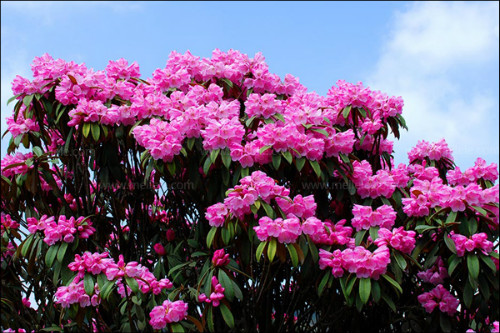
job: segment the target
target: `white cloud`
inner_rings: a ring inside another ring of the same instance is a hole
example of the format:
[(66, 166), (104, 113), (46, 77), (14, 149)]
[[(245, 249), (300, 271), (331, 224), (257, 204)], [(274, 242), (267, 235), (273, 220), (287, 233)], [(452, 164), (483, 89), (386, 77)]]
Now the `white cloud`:
[[(421, 139), (435, 141), (444, 137), (453, 151), (458, 165), (467, 167), (472, 165), (476, 156), (483, 156), (489, 163), (498, 160), (498, 92), (491, 89), (488, 85), (498, 84), (498, 74), (492, 74), (491, 70), (499, 71), (495, 66), (498, 62), (499, 24), (498, 3), (454, 2), (418, 2), (410, 5), (406, 11), (395, 15), (395, 21), (386, 41), (382, 48), (382, 53), (375, 70), (368, 83), (373, 87), (393, 95), (401, 95), (405, 101), (403, 113), (409, 127), (409, 132), (404, 132), (400, 141), (395, 143), (396, 158), (398, 162), (407, 162), (405, 153)], [(485, 76), (492, 82), (482, 82)]]

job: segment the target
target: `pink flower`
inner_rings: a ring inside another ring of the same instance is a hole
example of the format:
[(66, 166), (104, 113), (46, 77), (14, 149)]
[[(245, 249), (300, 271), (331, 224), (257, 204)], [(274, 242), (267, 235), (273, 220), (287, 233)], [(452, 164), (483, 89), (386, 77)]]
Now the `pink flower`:
[(187, 316), (188, 304), (182, 301), (178, 301), (172, 302), (168, 300), (165, 300), (162, 305), (155, 306), (150, 313), (150, 323), (153, 329), (162, 329), (169, 323), (177, 322), (183, 319)]
[(421, 304), (426, 310), (426, 312), (431, 313), (438, 304), (440, 311), (446, 313), (451, 316), (458, 311), (459, 300), (452, 296), (450, 292), (444, 288), (440, 283), (433, 289), (429, 292), (424, 293), (418, 296), (418, 300)]
[(160, 256), (164, 256), (166, 253), (165, 249), (161, 243), (157, 243), (153, 245), (155, 252)]
[(224, 266), (228, 264), (229, 262), (229, 254), (226, 254), (223, 248), (218, 250), (216, 250), (213, 255), (212, 262), (214, 266)]
[(465, 236), (459, 234), (455, 234), (451, 235), (451, 239), (454, 241), (458, 257), (463, 257), (466, 251), (471, 252), (477, 249), (481, 250), (484, 254), (488, 255), (492, 251), (493, 247), (493, 243), (487, 239), (487, 235), (484, 233), (473, 234), (469, 239)]
[(374, 211), (371, 206), (363, 206), (355, 204), (352, 210), (354, 216), (351, 222), (352, 226), (358, 231), (363, 229), (367, 230), (371, 227), (379, 226), (385, 228), (390, 228), (394, 225), (396, 217), (396, 213), (392, 207), (393, 206), (383, 205), (379, 207)]
[(221, 227), (224, 223), (228, 213), (228, 209), (224, 203), (218, 203), (208, 207), (208, 208), (205, 214), (205, 216), (208, 221), (210, 226)]
[(391, 231), (385, 228), (380, 228), (378, 232), (378, 238), (373, 242), (378, 246), (386, 245), (391, 247), (402, 252), (403, 253), (410, 254), (413, 250), (415, 246), (415, 238), (416, 234), (415, 231), (405, 231), (403, 227), (399, 227)]

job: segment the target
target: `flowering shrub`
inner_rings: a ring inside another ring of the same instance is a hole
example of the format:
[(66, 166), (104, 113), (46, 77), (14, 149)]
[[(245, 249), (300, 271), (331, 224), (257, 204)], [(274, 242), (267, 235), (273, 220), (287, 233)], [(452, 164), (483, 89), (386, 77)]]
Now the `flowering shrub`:
[[(402, 113), (403, 100), (361, 85), (338, 81), (324, 97), (309, 91), (289, 74), (282, 79), (271, 72), (260, 53), (251, 58), (237, 51), (214, 51), (210, 59), (172, 52), (164, 69), (156, 69), (150, 78), (141, 80), (139, 65), (119, 58), (100, 71), (45, 55), (32, 61), (33, 81), (17, 76), (12, 83), (15, 105), (7, 123), (11, 137), (7, 156), (1, 160), (1, 281), (2, 295), (1, 328), (6, 331), (226, 331), (230, 329), (261, 332), (306, 331), (468, 331), (483, 332), (498, 331), (499, 307), (498, 256), (499, 195), (497, 166), (479, 158), (474, 166), (463, 171), (454, 165), (452, 152), (444, 140), (432, 144), (422, 140), (408, 153), (409, 164), (393, 165), (393, 141), (406, 126)], [(20, 152), (21, 145), (30, 152)]]

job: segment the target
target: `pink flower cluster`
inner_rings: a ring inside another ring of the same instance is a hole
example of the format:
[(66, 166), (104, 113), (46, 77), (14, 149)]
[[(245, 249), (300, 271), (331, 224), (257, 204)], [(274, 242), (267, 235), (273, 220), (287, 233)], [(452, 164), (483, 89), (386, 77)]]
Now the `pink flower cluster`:
[(378, 231), (378, 238), (374, 242), (378, 247), (385, 245), (389, 246), (395, 249), (407, 254), (411, 254), (415, 246), (416, 239), (415, 241), (416, 231), (408, 231), (404, 230), (404, 227), (400, 227), (392, 230), (392, 231), (382, 227)]
[(312, 195), (305, 197), (299, 194), (293, 198), (293, 201), (288, 198), (276, 197), (276, 201), (284, 213), (285, 215), (292, 214), (298, 217), (305, 219), (314, 216), (317, 206), (314, 200), (314, 196)]
[(150, 150), (151, 156), (155, 159), (162, 159), (166, 162), (171, 162), (174, 156), (178, 154), (182, 147), (181, 143), (183, 139), (180, 130), (170, 123), (153, 118), (149, 125), (137, 126), (133, 131), (133, 132), (138, 144)]
[(153, 329), (158, 330), (164, 328), (167, 324), (177, 322), (184, 319), (187, 316), (188, 304), (180, 300), (172, 302), (170, 300), (166, 300), (160, 305), (154, 307), (150, 313), (150, 318), (151, 318), (149, 322), (153, 328)]
[(212, 259), (212, 264), (215, 266), (226, 266), (228, 263), (229, 265), (229, 254), (226, 254), (224, 250), (225, 249), (219, 249), (214, 252)]
[(55, 294), (56, 299), (56, 303), (61, 304), (62, 307), (68, 308), (72, 304), (78, 303), (82, 307), (86, 307), (91, 305), (95, 307), (100, 304), (99, 291), (98, 285), (96, 283), (94, 288), (95, 292), (92, 296), (87, 295), (84, 288), (84, 281), (79, 278), (75, 278), (68, 286), (62, 286), (58, 288)]
[(57, 223), (55, 222), (55, 218), (44, 215), (39, 219), (33, 217), (27, 218), (28, 225), (28, 229), (31, 233), (35, 233), (37, 231), (43, 231), (45, 235), (44, 241), (49, 245), (53, 245), (59, 241), (63, 241), (67, 243), (73, 242), (77, 233), (79, 238), (84, 239), (88, 238), (95, 232), (95, 228), (92, 227), (92, 222), (84, 217), (80, 217), (76, 219), (73, 216), (69, 218), (63, 215), (59, 216)]
[(218, 307), (220, 303), (220, 301), (224, 298), (224, 294), (225, 288), (224, 289), (215, 276), (213, 276), (211, 281), (212, 287), (212, 291), (209, 297), (203, 293), (199, 294), (198, 300), (201, 302), (211, 303), (214, 307)]
[(315, 244), (322, 244), (331, 245), (335, 244), (340, 245), (344, 245), (350, 243), (352, 240), (351, 236), (352, 234), (352, 228), (344, 225), (347, 221), (344, 219), (339, 221), (335, 224), (329, 221), (322, 221), (314, 217), (308, 217), (302, 224), (302, 233), (308, 235)]
[(451, 316), (458, 311), (458, 307), (460, 303), (458, 299), (452, 296), (450, 292), (443, 287), (443, 285), (439, 284), (433, 289), (429, 292), (424, 293), (418, 296), (418, 300), (428, 313), (430, 313), (439, 305), (440, 312), (446, 313)]
[(240, 219), (251, 212), (250, 206), (259, 198), (268, 203), (274, 198), (278, 196), (287, 196), (290, 192), (283, 187), (276, 185), (275, 181), (264, 173), (260, 171), (255, 171), (249, 176), (245, 177), (240, 180), (241, 185), (237, 185), (232, 189), (228, 190), (228, 195), (224, 202), (215, 204), (209, 207), (205, 215), (210, 225), (219, 227), (223, 225), (225, 220), (230, 212), (235, 216)]
[(447, 179), (450, 185), (461, 185), (465, 186), (471, 183), (475, 183), (480, 179), (488, 180), (494, 183), (498, 178), (499, 175), (497, 163), (491, 163), (490, 165), (486, 165), (486, 161), (481, 158), (477, 158), (473, 167), (466, 169), (466, 171), (462, 173), (459, 167), (457, 167), (453, 170), (449, 170), (447, 174)]
[(5, 230), (14, 229), (18, 229), (19, 227), (19, 223), (12, 219), (10, 215), (3, 212), (1, 212), (0, 219), (0, 227), (2, 237), (5, 231)]
[(332, 274), (336, 277), (341, 277), (345, 271), (356, 274), (357, 278), (367, 278), (369, 277), (378, 280), (380, 276), (385, 273), (390, 262), (390, 252), (388, 246), (379, 246), (373, 253), (361, 246), (357, 246), (353, 248), (348, 248), (342, 251), (336, 250), (332, 253), (322, 249), (320, 249), (320, 262), (319, 260), (320, 269), (324, 269), (327, 267), (332, 267)]
[(413, 186), (410, 190), (410, 198), (403, 198), (402, 202), (404, 206), (403, 211), (409, 216), (425, 216), (429, 214), (430, 209), (439, 206), (443, 208), (449, 207), (455, 212), (465, 210), (467, 206), (477, 205), (480, 206), (494, 202), (498, 202), (498, 184), (492, 187), (483, 190), (477, 183), (470, 184), (465, 187), (461, 186), (452, 187), (444, 184), (441, 178), (436, 176), (430, 180), (414, 179)]
[(258, 117), (269, 118), (273, 115), (277, 113), (283, 113), (284, 105), (283, 101), (277, 100), (275, 94), (266, 94), (268, 93), (262, 95), (253, 93), (249, 95), (245, 103), (246, 112), (249, 118), (254, 117)]
[(364, 206), (355, 204), (352, 210), (354, 216), (351, 221), (352, 226), (358, 231), (363, 229), (367, 230), (371, 227), (379, 226), (383, 228), (390, 228), (394, 225), (396, 218), (396, 213), (392, 207), (393, 206), (383, 205), (378, 207), (374, 212), (372, 206)]
[(21, 106), (16, 120), (14, 120), (14, 116), (7, 117), (6, 122), (8, 127), (8, 131), (11, 133), (13, 138), (25, 133), (32, 132), (39, 132), (40, 130), (39, 124), (35, 121), (37, 120), (32, 118), (25, 119), (24, 114), (26, 107), (23, 103)]
[(266, 216), (262, 217), (259, 221), (259, 225), (253, 227), (260, 241), (265, 241), (272, 237), (277, 238), (280, 243), (294, 243), (300, 235), (302, 231), (300, 221), (297, 217), (291, 215), (286, 219), (278, 218), (274, 220)]
[(453, 161), (452, 151), (451, 150), (444, 139), (442, 139), (439, 141), (434, 143), (430, 143), (424, 140), (418, 141), (417, 145), (408, 152), (408, 156), (410, 163), (417, 161), (421, 161), (428, 157), (431, 160), (439, 161), (440, 159), (445, 158)]
[(492, 252), (493, 248), (493, 243), (487, 239), (486, 233), (479, 233), (475, 234), (468, 238), (468, 237), (455, 233), (451, 235), (451, 238), (454, 242), (456, 248), (457, 254), (460, 257), (464, 256), (465, 251), (470, 252), (474, 251), (476, 249), (480, 250), (486, 255)]
[[(107, 252), (101, 253), (91, 253), (87, 251), (81, 256), (78, 254), (75, 255), (75, 260), (67, 266), (70, 270), (78, 272), (76, 279), (82, 279), (85, 273), (89, 273), (94, 275), (105, 274), (109, 281), (117, 280), (118, 291), (122, 298), (126, 296), (125, 290), (121, 280), (122, 277), (126, 277), (135, 278), (142, 293), (146, 293), (151, 292), (156, 295), (160, 294), (163, 289), (167, 289), (173, 286), (171, 282), (166, 278), (159, 280), (144, 266), (136, 262), (130, 262), (125, 265), (123, 255), (119, 255), (118, 263), (113, 258), (108, 258), (109, 254)], [(128, 289), (129, 295), (132, 291)]]
[[(1, 161), (1, 174), (7, 177), (12, 177), (18, 175), (22, 175), (26, 174), (29, 170), (33, 168), (33, 166), (29, 166), (24, 163), (29, 159), (33, 157), (33, 153), (30, 152), (25, 154), (18, 152), (14, 155), (6, 155)], [(9, 167), (15, 164), (22, 164), (13, 167)]]
[(354, 161), (353, 166), (354, 170), (352, 174), (352, 180), (356, 187), (357, 191), (361, 198), (368, 198), (366, 197), (376, 198), (380, 196), (391, 197), (395, 189), (394, 179), (393, 178), (389, 171), (382, 169), (378, 170), (374, 176), (373, 174), (371, 164), (364, 160), (362, 162)]
[(424, 271), (417, 273), (417, 276), (424, 282), (430, 283), (435, 285), (443, 283), (445, 278), (449, 277), (447, 269), (444, 265), (443, 259), (439, 256), (434, 265), (430, 268)]
[[(404, 103), (401, 97), (390, 97), (379, 91), (372, 91), (369, 87), (364, 87), (361, 82), (354, 84), (339, 80), (337, 83), (337, 87), (333, 87), (328, 91), (326, 103), (334, 107), (337, 113), (341, 113), (344, 108), (350, 105), (354, 108), (362, 108), (372, 111), (372, 122), (376, 122), (379, 119), (384, 119), (401, 114)], [(352, 122), (351, 116), (347, 119)]]

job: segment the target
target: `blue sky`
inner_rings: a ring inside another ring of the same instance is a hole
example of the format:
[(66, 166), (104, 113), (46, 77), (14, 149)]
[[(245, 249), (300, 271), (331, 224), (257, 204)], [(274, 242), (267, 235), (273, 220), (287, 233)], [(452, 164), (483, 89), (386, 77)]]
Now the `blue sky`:
[[(436, 141), (444, 137), (453, 151), (457, 163), (462, 169), (472, 166), (476, 157), (480, 156), (490, 163), (499, 161), (499, 2), (192, 2), (5, 2), (1, 1), (1, 128), (5, 131), (5, 117), (11, 113), (12, 105), (7, 107), (6, 102), (11, 95), (10, 83), (17, 74), (30, 78), (30, 64), (34, 57), (47, 52), (55, 58), (85, 62), (88, 67), (103, 69), (109, 60), (122, 58), (139, 63), (143, 78), (148, 78), (155, 69), (164, 67), (170, 51), (184, 52), (189, 49), (196, 56), (209, 57), (215, 47), (225, 51), (232, 48), (252, 56), (257, 52), (262, 52), (271, 70), (281, 76), (291, 73), (312, 91), (324, 95), (338, 79), (354, 82), (361, 81), (373, 89), (404, 97), (405, 102), (404, 115), (410, 128), (395, 145), (396, 162), (407, 162), (406, 152), (420, 140)], [(7, 139), (2, 141), (1, 157), (5, 156)]]

